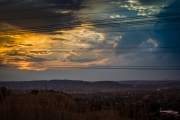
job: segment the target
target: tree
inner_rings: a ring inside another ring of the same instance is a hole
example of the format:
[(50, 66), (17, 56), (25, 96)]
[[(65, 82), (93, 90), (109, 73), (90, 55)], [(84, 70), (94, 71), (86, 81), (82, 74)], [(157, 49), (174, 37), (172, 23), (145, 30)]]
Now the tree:
[(0, 90), (2, 94), (4, 99), (6, 99), (4, 98), (10, 94), (10, 92), (7, 88), (3, 86), (3, 88), (2, 86)]
[(31, 90), (30, 94), (32, 94), (37, 95), (39, 91), (37, 90)]

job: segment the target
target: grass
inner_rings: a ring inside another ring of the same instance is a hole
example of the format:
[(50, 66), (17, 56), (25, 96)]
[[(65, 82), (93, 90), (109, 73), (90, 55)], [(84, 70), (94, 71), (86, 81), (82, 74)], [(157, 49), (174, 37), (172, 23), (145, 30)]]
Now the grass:
[(144, 103), (137, 105), (137, 104), (133, 106), (119, 104), (114, 106), (112, 105), (107, 109), (103, 109), (103, 107), (97, 103), (100, 103), (95, 101), (91, 102), (83, 103), (74, 99), (63, 93), (59, 92), (55, 92), (51, 91), (53, 92), (40, 92), (33, 94), (15, 94), (9, 95), (4, 99), (0, 103), (0, 119), (3, 120), (150, 120), (150, 114), (148, 110), (148, 105), (144, 104)]

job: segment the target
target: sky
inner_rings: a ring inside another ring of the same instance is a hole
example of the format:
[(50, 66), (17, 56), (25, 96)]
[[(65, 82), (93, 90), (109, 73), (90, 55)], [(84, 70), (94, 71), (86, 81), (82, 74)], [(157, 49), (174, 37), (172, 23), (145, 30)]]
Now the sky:
[(0, 0), (0, 77), (0, 81), (16, 81), (39, 80), (61, 79), (82, 80), (88, 81), (107, 80), (151, 80), (174, 79), (179, 79), (180, 77), (180, 22), (180, 0), (90, 0)]

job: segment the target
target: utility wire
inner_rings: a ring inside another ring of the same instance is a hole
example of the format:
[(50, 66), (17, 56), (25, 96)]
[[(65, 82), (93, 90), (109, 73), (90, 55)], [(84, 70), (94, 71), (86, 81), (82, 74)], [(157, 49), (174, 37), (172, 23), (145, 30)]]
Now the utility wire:
[[(168, 47), (169, 46), (165, 47), (116, 47), (118, 48), (108, 47), (101, 46), (99, 47), (95, 47), (81, 48), (83, 47), (79, 48), (71, 48), (73, 47), (69, 48), (52, 48), (49, 50), (58, 49), (78, 49), (82, 50), (80, 49), (84, 50), (99, 49), (113, 49), (111, 48), (116, 49), (123, 49), (121, 50), (126, 49), (150, 49), (148, 48), (157, 49), (170, 49), (174, 48), (175, 49), (180, 48), (180, 46), (176, 46)], [(38, 48), (35, 49), (40, 51), (42, 51)], [(13, 50), (16, 51), (22, 51), (20, 50)], [(63, 47), (67, 47), (69, 46), (65, 46)], [(32, 52), (34, 51), (32, 50), (31, 50)], [(25, 50), (27, 49), (26, 47)], [(101, 47), (103, 48), (100, 48)]]
[[(156, 18), (159, 17), (169, 17), (176, 16), (180, 15), (180, 12), (176, 12), (178, 13), (170, 13), (164, 14), (154, 15), (150, 15), (146, 17), (144, 16), (129, 17), (123, 18), (109, 19), (98, 20), (90, 21), (86, 21), (86, 23), (96, 23), (101, 22), (101, 23), (106, 21), (107, 22), (116, 21), (131, 20), (144, 19), (148, 19), (156, 17)], [(63, 24), (54, 24), (50, 25), (45, 25), (45, 26), (60, 25), (65, 25)], [(83, 22), (81, 21), (77, 21), (79, 22), (74, 22), (74, 24), (79, 24)], [(8, 19), (0, 20), (0, 21), (9, 20), (14, 20), (17, 18), (13, 19)], [(71, 23), (65, 23), (68, 24), (73, 24)], [(40, 26), (35, 26), (38, 27), (42, 27)], [(34, 18), (33, 16), (32, 20)], [(30, 19), (29, 17), (28, 19)]]
[[(154, 20), (143, 20), (131, 22), (127, 22), (115, 23), (103, 23), (90, 25), (86, 25), (83, 27), (96, 27), (100, 28), (113, 27), (125, 26), (134, 25), (139, 25), (150, 24), (159, 22), (163, 23), (174, 22), (179, 22), (180, 20), (180, 18), (177, 18), (173, 19), (164, 19), (158, 20), (160, 19)], [(47, 32), (48, 33), (52, 33), (54, 32), (49, 32), (53, 30), (53, 31), (62, 29), (66, 29), (74, 27), (80, 27), (80, 25), (73, 25), (69, 26), (69, 25), (67, 26), (61, 26), (49, 27), (45, 27), (47, 26), (40, 28), (27, 28), (27, 30), (18, 30), (14, 32), (5, 31), (1, 30), (1, 32), (7, 32), (3, 35), (19, 34), (28, 33), (26, 32), (33, 33), (41, 32), (45, 33)], [(110, 31), (105, 31), (108, 32), (130, 32), (141, 31), (145, 31), (162, 30), (177, 30), (180, 28), (168, 28), (166, 29), (153, 29), (149, 30), (151, 29), (144, 30), (146, 29), (142, 30), (128, 30), (130, 31), (126, 30)], [(14, 30), (16, 29), (11, 29), (11, 31)], [(4, 34), (2, 33), (1, 33), (2, 35)], [(62, 33), (61, 31), (60, 33)], [(57, 34), (59, 34), (58, 32)], [(10, 33), (7, 33), (8, 32)], [(55, 32), (54, 33), (55, 35)]]
[[(146, 54), (150, 53), (148, 54), (157, 54), (157, 53), (161, 54), (164, 53), (162, 54), (167, 53), (179, 54), (180, 52), (180, 51), (176, 51), (172, 52), (173, 51), (167, 52), (169, 51), (159, 52), (154, 51), (150, 52), (142, 52), (128, 51), (124, 52), (126, 51), (122, 52), (124, 51), (118, 51), (118, 49), (113, 51), (116, 52), (114, 53), (123, 53), (121, 54), (125, 53), (129, 54), (136, 53), (140, 53), (144, 54), (142, 53)], [(68, 53), (72, 51), (63, 50), (65, 51), (48, 51), (51, 52), (64, 53)], [(24, 53), (29, 53), (29, 52), (33, 54), (34, 53), (38, 53), (43, 51), (29, 51)], [(102, 51), (98, 53), (109, 53), (113, 52), (112, 50), (111, 52), (109, 51)], [(89, 51), (73, 51), (78, 53), (87, 52), (91, 52)], [(21, 50), (19, 50), (19, 52), (24, 52)], [(8, 53), (6, 52), (0, 52), (3, 53)], [(18, 54), (21, 55), (21, 53)]]
[[(36, 8), (24, 9), (18, 10), (14, 10), (4, 11), (0, 11), (0, 13), (8, 13), (19, 12), (34, 11), (34, 10), (47, 9), (59, 8), (63, 6), (64, 5), (57, 5), (55, 6), (46, 7)], [(78, 15), (82, 15), (93, 14), (99, 14), (102, 13), (100, 14), (104, 13), (119, 12), (125, 12), (130, 11), (128, 12), (132, 11), (136, 11), (134, 10), (120, 10), (118, 11), (114, 11), (106, 12), (92, 13), (87, 13), (83, 14), (79, 13)], [(180, 6), (172, 6), (170, 7), (159, 7), (155, 8), (141, 9), (136, 9), (139, 10), (149, 10), (154, 9), (152, 10), (157, 9), (168, 9), (179, 8)], [(97, 2), (100, 3), (102, 2)]]
[[(147, 66), (149, 67), (143, 66), (139, 67), (133, 66), (126, 66), (122, 67), (120, 66), (108, 67), (106, 66), (102, 67), (94, 66), (96, 67), (92, 66), (93, 67), (89, 66), (57, 66), (59, 65), (55, 66), (55, 65), (52, 66), (48, 65), (50, 66), (43, 65), (45, 66), (40, 65), (42, 66), (36, 66), (36, 67), (43, 68), (47, 68), (51, 69), (51, 68), (66, 69), (115, 69), (120, 70), (118, 69), (127, 70), (180, 70), (180, 67), (176, 67), (170, 66), (166, 67), (168, 66), (163, 67), (165, 66), (161, 67), (163, 66), (159, 67), (155, 67)], [(0, 65), (2, 67), (24, 67), (23, 65)], [(35, 66), (31, 66), (32, 65), (28, 66), (25, 67), (34, 67)]]
[[(145, 24), (152, 22), (150, 23), (167, 21), (174, 22), (179, 22), (179, 17), (173, 18), (169, 17), (171, 18), (160, 18), (162, 19), (158, 18), (148, 20), (147, 18), (134, 19), (136, 18), (134, 17), (129, 17), (131, 18), (121, 19), (116, 19), (112, 20), (112, 19), (101, 20), (91, 21), (87, 21), (87, 23), (92, 21), (93, 25), (89, 24), (91, 25), (85, 25), (88, 26), (93, 26), (98, 25), (103, 27), (104, 25), (105, 27), (108, 26), (113, 25), (120, 26), (121, 24), (121, 26), (136, 24), (137, 26), (137, 22), (139, 24)], [(42, 26), (28, 27), (20, 28), (22, 29), (35, 30), (43, 31), (44, 30), (48, 30), (52, 28), (57, 29), (63, 29), (81, 26), (80, 24), (79, 26), (80, 22), (73, 22), (75, 23), (58, 24), (46, 25)], [(8, 31), (17, 30), (17, 28), (15, 29), (6, 29), (0, 30), (1, 31)], [(18, 32), (21, 32), (26, 30), (18, 30)], [(131, 20), (133, 19), (133, 21), (129, 21)], [(167, 15), (170, 16), (172, 15)], [(127, 22), (125, 21), (128, 20)], [(119, 22), (121, 23), (116, 23)], [(179, 15), (178, 13), (177, 15)], [(104, 20), (104, 24), (103, 22)], [(174, 17), (174, 14), (173, 15)]]
[[(38, 64), (42, 66), (48, 66), (46, 67), (50, 66), (54, 66), (69, 67), (92, 67), (105, 68), (103, 67), (109, 68), (113, 68), (111, 67), (116, 68), (180, 68), (180, 66), (176, 65), (178, 66), (174, 65), (150, 65), (152, 66), (145, 65), (141, 66), (143, 65), (137, 65), (139, 66), (133, 65), (127, 65), (129, 66), (125, 65), (127, 66), (123, 65), (78, 65), (80, 64), (74, 65), (57, 65), (59, 64), (55, 65), (50, 65)], [(21, 63), (17, 64), (20, 65), (25, 65), (27, 64)], [(0, 64), (0, 66), (2, 66), (5, 64)]]
[[(55, 15), (45, 16), (41, 16), (29, 17), (15, 18), (14, 18), (0, 19), (0, 21), (9, 21), (20, 20), (24, 20), (29, 19), (27, 20), (32, 19), (42, 19), (46, 18), (59, 17), (63, 17), (73, 15), (71, 14), (58, 14), (60, 15)], [(149, 17), (153, 16), (158, 17), (163, 15), (172, 14), (179, 14), (179, 12), (175, 13), (170, 13), (162, 14), (154, 15), (142, 16), (138, 16), (139, 18), (142, 17)], [(109, 13), (113, 13), (112, 10), (111, 12), (107, 12)], [(90, 13), (88, 14), (92, 14), (94, 13)], [(95, 14), (97, 14), (96, 12)], [(122, 19), (121, 17), (120, 19)]]
[[(12, 52), (22, 52), (25, 51), (25, 52), (31, 52), (31, 53), (35, 53), (35, 52), (70, 52), (70, 50), (74, 50), (74, 51), (71, 51), (71, 52), (87, 52), (87, 51), (93, 51), (93, 50), (111, 50), (111, 51), (114, 51), (114, 50), (142, 50), (145, 49), (145, 50), (148, 49), (149, 50), (149, 49), (160, 50), (162, 49), (163, 50), (163, 49), (166, 49), (166, 51), (149, 51), (148, 53), (150, 52), (150, 53), (159, 52), (161, 53), (167, 52), (168, 49), (175, 49), (176, 51), (173, 51), (173, 52), (180, 52), (180, 51), (177, 51), (177, 49), (180, 49), (180, 47), (179, 46), (174, 46), (174, 47), (116, 47), (115, 49), (114, 47), (103, 47), (103, 46), (99, 46), (99, 47), (89, 47), (89, 48), (83, 48), (82, 47), (81, 48), (80, 47), (78, 48), (78, 47), (70, 47), (70, 48), (67, 48), (68, 46), (64, 46), (63, 48), (51, 48), (47, 50), (44, 50), (43, 48), (42, 49), (39, 49), (37, 48), (37, 49), (31, 50), (29, 51), (28, 48), (20, 49), (20, 50), (16, 50), (15, 49)], [(119, 52), (138, 52), (139, 53), (139, 51), (119, 51)], [(142, 53), (146, 53), (147, 51), (146, 52), (142, 52)], [(8, 48), (8, 46), (4, 46)], [(32, 49), (32, 48), (29, 48), (29, 49)], [(64, 47), (66, 47), (65, 49)], [(106, 51), (104, 51), (105, 53)], [(172, 52), (172, 51), (171, 51)], [(140, 53), (141, 53), (141, 52)]]
[[(123, 18), (109, 19), (98, 20), (90, 21), (86, 21), (86, 23), (99, 23), (100, 21), (100, 23), (104, 22), (119, 21), (132, 20), (130, 21), (134, 20), (133, 21), (137, 20), (141, 19), (139, 20), (144, 19), (142, 20), (146, 19), (155, 18), (157, 19), (157, 17), (171, 17), (180, 15), (180, 12), (176, 13), (170, 13), (164, 14), (154, 15), (150, 15), (147, 17), (143, 16), (129, 17)], [(46, 26), (61, 25), (63, 25), (65, 24), (53, 24), (49, 25), (43, 25)], [(73, 24), (79, 24), (83, 22), (81, 21), (77, 21), (79, 22), (74, 22)], [(71, 24), (73, 23), (67, 23), (64, 25)], [(38, 27), (43, 27), (41, 26), (35, 26)], [(0, 21), (4, 21), (2, 20), (0, 20)], [(4, 30), (6, 30), (5, 28)], [(11, 30), (10, 28), (9, 30)]]
[[(95, 2), (90, 3), (92, 2), (88, 2), (84, 3), (86, 2), (82, 3), (77, 3), (67, 4), (61, 5), (57, 5), (57, 7), (64, 7), (73, 6), (87, 4), (94, 4), (108, 2), (112, 2), (112, 0), (110, 1), (111, 0), (107, 1)], [(3, 1), (2, 4), (0, 2), (0, 6), (1, 5), (6, 5), (19, 2), (24, 2), (28, 0), (12, 0), (10, 1)], [(38, 8), (36, 9), (24, 9), (25, 11), (28, 10), (26, 11), (31, 10), (38, 10)], [(54, 7), (56, 6), (52, 6), (48, 8)], [(43, 7), (44, 9), (49, 7)], [(19, 11), (18, 9), (17, 12), (19, 12), (22, 10)], [(40, 8), (39, 7), (39, 9), (40, 9)], [(7, 10), (7, 12), (8, 12), (8, 11)], [(11, 12), (11, 11), (10, 10), (10, 12)]]
[[(141, 31), (146, 32), (158, 30), (158, 31), (162, 31), (175, 30), (180, 30), (180, 28), (173, 28), (167, 29), (169, 28), (165, 29), (149, 29), (135, 30), (128, 30), (122, 31), (122, 30), (108, 31), (98, 31), (101, 32), (108, 32), (106, 33), (114, 32), (118, 32), (122, 33), (133, 32)], [(21, 34), (25, 34), (27, 31), (25, 32), (16, 32), (12, 33), (12, 32), (8, 34), (6, 33), (0, 33), (0, 35), (6, 35), (4, 36), (8, 35)], [(60, 33), (56, 33), (45, 31), (40, 31), (47, 34), (58, 34)], [(38, 33), (34, 31), (35, 32), (31, 31), (28, 31), (29, 34), (30, 33)]]

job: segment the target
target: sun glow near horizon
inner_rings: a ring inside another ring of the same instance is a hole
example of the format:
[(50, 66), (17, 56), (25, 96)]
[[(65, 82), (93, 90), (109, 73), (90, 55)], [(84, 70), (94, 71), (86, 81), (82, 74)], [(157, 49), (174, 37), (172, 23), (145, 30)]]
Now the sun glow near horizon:
[(31, 33), (18, 34), (14, 35), (2, 35), (1, 38), (9, 39), (7, 41), (3, 41), (1, 42), (0, 53), (2, 64), (10, 66), (14, 66), (19, 68), (17, 69), (26, 70), (34, 70), (38, 71), (45, 70), (49, 68), (51, 69), (56, 68), (62, 69), (64, 68), (60, 66), (82, 66), (87, 67), (90, 65), (104, 65), (106, 64), (108, 60), (107, 56), (103, 55), (102, 52), (106, 50), (102, 49), (90, 49), (94, 47), (95, 47), (103, 42), (105, 35), (102, 33), (97, 32), (85, 27), (85, 25), (82, 25), (82, 28), (76, 27), (74, 29), (70, 30), (63, 30), (55, 31), (56, 34)]

